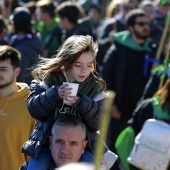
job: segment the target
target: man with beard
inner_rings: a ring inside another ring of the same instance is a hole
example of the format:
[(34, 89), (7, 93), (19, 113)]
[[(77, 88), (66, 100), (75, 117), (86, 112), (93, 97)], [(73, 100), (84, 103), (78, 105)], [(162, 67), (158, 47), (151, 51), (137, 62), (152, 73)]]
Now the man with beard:
[(27, 139), (35, 124), (35, 120), (31, 118), (28, 112), (26, 103), (26, 99), (29, 94), (28, 85), (24, 83), (17, 83), (16, 80), (20, 72), (20, 68), (19, 65), (21, 57), (19, 51), (8, 45), (3, 45), (5, 46), (0, 46), (0, 132), (1, 136), (0, 145), (0, 169), (5, 170), (9, 169), (18, 170), (21, 164), (28, 160), (28, 159), (25, 155), (21, 153), (21, 148), (24, 143)]
[(114, 34), (114, 43), (107, 52), (105, 56), (104, 61), (103, 77), (106, 82), (108, 90), (112, 90), (116, 92), (116, 97), (113, 105), (111, 109), (111, 113), (112, 119), (109, 127), (108, 142), (108, 147), (114, 151), (114, 144), (117, 137), (122, 130), (126, 127), (126, 123), (130, 118), (132, 113), (135, 108), (137, 103), (141, 96), (145, 86), (148, 80), (150, 75), (150, 71), (152, 67), (159, 64), (159, 61), (155, 59), (157, 49), (157, 45), (149, 36), (150, 31), (149, 28), (149, 23), (144, 11), (141, 9), (134, 9), (129, 12), (126, 16), (126, 23), (128, 30)]

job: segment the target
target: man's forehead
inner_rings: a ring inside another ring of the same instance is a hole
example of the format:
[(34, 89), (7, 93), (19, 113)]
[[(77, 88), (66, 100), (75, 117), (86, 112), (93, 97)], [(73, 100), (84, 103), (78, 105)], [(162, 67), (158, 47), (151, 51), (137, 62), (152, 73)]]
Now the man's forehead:
[(0, 60), (0, 66), (12, 66), (11, 63), (10, 59), (5, 59), (7, 60)]
[(148, 18), (145, 16), (138, 16), (137, 18), (136, 16), (136, 21), (148, 21)]
[(79, 142), (79, 140), (78, 139), (65, 137), (66, 138), (56, 137), (53, 139), (56, 141), (61, 141), (70, 143), (73, 142)]
[(69, 135), (70, 136), (66, 135), (55, 135), (53, 138), (54, 141), (59, 141), (67, 143), (77, 142), (78, 144), (82, 139), (82, 138), (77, 136), (73, 136)]
[(76, 127), (72, 128), (74, 127), (68, 127), (70, 128), (67, 127), (57, 126), (55, 130), (54, 137), (56, 139), (61, 139), (65, 141), (78, 141), (82, 140), (82, 131), (81, 127)]

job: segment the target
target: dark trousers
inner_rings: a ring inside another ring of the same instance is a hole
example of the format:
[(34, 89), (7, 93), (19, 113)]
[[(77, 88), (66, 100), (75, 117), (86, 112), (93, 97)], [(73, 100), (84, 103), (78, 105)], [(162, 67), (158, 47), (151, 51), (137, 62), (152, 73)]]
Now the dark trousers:
[(108, 148), (109, 146), (109, 149), (115, 153), (117, 153), (116, 149), (115, 148), (115, 143), (118, 136), (126, 127), (127, 126), (125, 121), (114, 119), (112, 118), (109, 125), (107, 137), (107, 143), (106, 141)]

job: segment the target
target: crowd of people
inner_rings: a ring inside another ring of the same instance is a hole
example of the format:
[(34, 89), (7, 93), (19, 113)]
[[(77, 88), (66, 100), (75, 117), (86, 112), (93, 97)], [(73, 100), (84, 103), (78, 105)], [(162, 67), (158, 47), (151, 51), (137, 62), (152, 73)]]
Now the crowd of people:
[[(2, 138), (0, 144), (0, 169), (29, 170), (45, 170), (59, 168), (68, 163), (83, 162), (93, 165), (96, 141), (98, 133), (103, 100), (107, 97), (106, 90), (114, 91), (116, 96), (111, 107), (108, 112), (110, 120), (107, 137), (103, 148), (112, 158), (118, 154), (115, 144), (120, 133), (127, 127), (133, 128), (136, 136), (140, 131), (144, 122), (152, 116), (154, 108), (156, 118), (170, 122), (169, 101), (169, 79), (168, 64), (162, 69), (151, 74), (151, 70), (165, 63), (165, 57), (169, 50), (168, 44), (164, 45), (161, 54), (157, 58), (157, 52), (170, 12), (170, 0), (145, 0), (141, 1), (135, 0), (112, 0), (108, 2), (104, 18), (102, 12), (102, 1), (96, 0), (75, 1), (49, 0), (1, 0), (0, 5), (0, 126)], [(119, 158), (111, 163), (101, 160), (103, 168), (113, 170), (128, 170)], [(79, 84), (77, 96), (70, 96), (70, 88), (62, 82), (71, 82)], [(165, 74), (164, 86), (158, 92), (161, 74)], [(158, 102), (157, 111), (153, 106), (154, 101)], [(134, 166), (130, 166), (130, 170), (136, 169)], [(145, 109), (149, 113), (146, 117)], [(112, 165), (107, 168), (107, 164)]]

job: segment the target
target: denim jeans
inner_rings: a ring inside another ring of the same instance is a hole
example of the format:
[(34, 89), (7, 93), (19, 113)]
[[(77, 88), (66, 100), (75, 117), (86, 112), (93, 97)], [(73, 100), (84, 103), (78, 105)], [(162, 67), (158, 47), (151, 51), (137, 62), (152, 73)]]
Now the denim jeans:
[[(47, 170), (49, 168), (52, 161), (52, 159), (51, 152), (49, 148), (42, 148), (40, 152), (40, 154), (36, 159), (30, 158), (28, 165), (28, 169), (26, 170)], [(81, 162), (92, 163), (94, 162), (94, 155), (87, 149), (85, 149), (85, 150), (81, 157), (79, 161)]]

